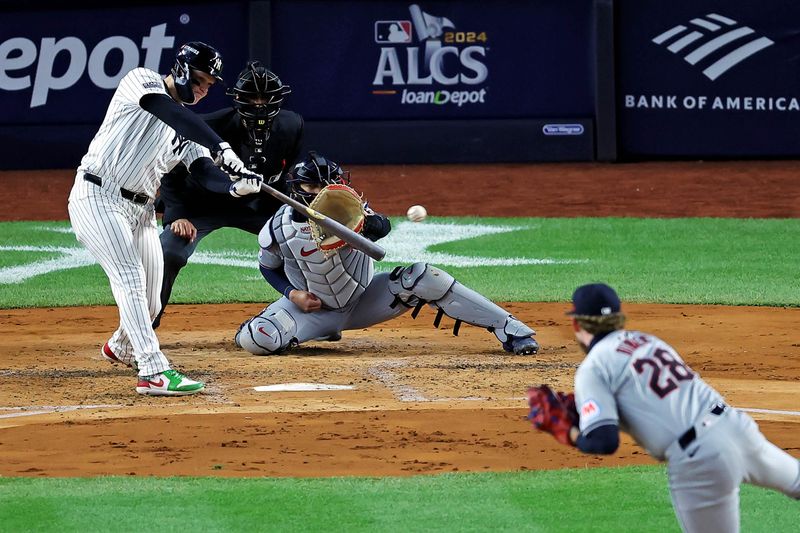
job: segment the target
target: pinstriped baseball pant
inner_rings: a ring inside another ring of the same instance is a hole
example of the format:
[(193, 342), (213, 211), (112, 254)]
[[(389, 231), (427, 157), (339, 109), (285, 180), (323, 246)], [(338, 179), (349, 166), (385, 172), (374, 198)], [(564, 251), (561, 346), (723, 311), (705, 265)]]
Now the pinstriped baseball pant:
[(69, 215), (77, 239), (90, 251), (106, 273), (119, 311), (120, 325), (108, 341), (111, 349), (120, 360), (127, 363), (133, 359), (137, 362), (140, 376), (154, 375), (170, 368), (169, 362), (160, 349), (159, 342), (152, 327), (152, 320), (160, 310), (160, 292), (163, 273), (163, 259), (153, 204), (137, 204), (121, 197), (118, 189), (104, 182), (102, 186), (86, 182), (79, 172), (69, 198)]

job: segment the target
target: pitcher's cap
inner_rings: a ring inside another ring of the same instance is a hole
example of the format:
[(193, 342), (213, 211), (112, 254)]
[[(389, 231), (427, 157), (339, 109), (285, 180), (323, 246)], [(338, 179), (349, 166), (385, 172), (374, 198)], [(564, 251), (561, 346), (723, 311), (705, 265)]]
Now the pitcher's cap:
[(566, 313), (570, 315), (593, 316), (601, 316), (621, 312), (621, 303), (619, 298), (615, 291), (609, 286), (603, 283), (594, 283), (578, 287), (574, 292), (572, 297), (573, 309)]

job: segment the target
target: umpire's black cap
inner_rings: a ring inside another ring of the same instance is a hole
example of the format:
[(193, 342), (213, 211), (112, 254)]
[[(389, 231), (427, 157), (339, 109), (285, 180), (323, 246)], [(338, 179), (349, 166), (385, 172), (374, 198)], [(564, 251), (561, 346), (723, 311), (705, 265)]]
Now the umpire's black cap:
[(568, 315), (591, 316), (603, 316), (621, 312), (621, 303), (619, 298), (613, 288), (603, 283), (593, 283), (584, 285), (577, 288), (572, 295), (573, 309), (566, 314)]

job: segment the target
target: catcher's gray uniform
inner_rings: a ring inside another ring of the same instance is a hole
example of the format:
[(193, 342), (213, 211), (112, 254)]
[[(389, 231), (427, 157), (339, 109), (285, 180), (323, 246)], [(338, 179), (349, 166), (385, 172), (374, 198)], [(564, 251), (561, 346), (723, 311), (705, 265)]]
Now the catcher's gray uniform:
[(594, 343), (575, 376), (575, 397), (580, 416), (580, 429), (583, 434), (604, 425), (615, 424), (628, 433), (657, 460), (668, 460), (669, 483), (674, 508), (683, 530), (691, 532), (735, 532), (739, 530), (739, 484), (744, 482), (775, 489), (800, 500), (800, 462), (768, 441), (748, 415), (725, 404), (723, 398), (687, 366), (673, 348), (654, 336), (636, 331), (616, 330)]
[(259, 236), (261, 266), (273, 270), (283, 268), (293, 287), (313, 293), (322, 301), (322, 309), (305, 314), (285, 296), (273, 303), (256, 316), (242, 324), (235, 337), (237, 345), (256, 355), (266, 355), (279, 352), (292, 345), (315, 339), (338, 339), (343, 330), (365, 328), (391, 319), (414, 307), (429, 303), (456, 320), (490, 329), (503, 344), (506, 351), (535, 354), (535, 350), (522, 352), (522, 348), (539, 347), (531, 337), (536, 332), (484, 297), (459, 283), (444, 271), (423, 263), (416, 263), (405, 268), (399, 267), (391, 273), (374, 274), (373, 260), (363, 253), (347, 246), (327, 256), (317, 248), (308, 221), (293, 221), (291, 206), (282, 206), (264, 227)]

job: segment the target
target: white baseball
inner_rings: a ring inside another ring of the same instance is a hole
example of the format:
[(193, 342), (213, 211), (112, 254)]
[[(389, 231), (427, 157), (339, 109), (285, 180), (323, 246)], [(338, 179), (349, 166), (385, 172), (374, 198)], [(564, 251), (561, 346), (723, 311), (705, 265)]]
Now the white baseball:
[(409, 207), (407, 211), (407, 217), (410, 221), (415, 222), (422, 222), (427, 216), (427, 211), (424, 206), (418, 205), (414, 205)]

